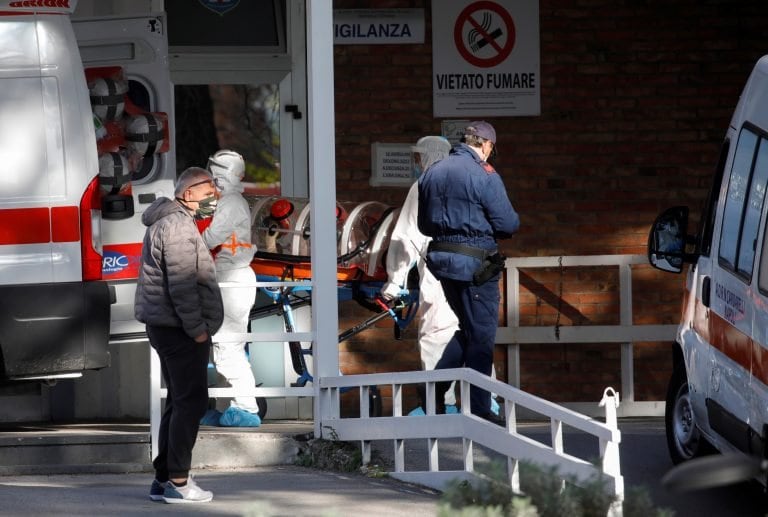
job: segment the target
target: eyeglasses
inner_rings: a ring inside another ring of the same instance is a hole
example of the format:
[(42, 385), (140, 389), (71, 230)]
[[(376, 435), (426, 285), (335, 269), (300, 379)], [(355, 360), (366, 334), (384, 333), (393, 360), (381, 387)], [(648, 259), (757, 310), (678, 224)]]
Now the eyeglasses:
[(187, 190), (200, 185), (207, 184), (211, 184), (215, 187), (215, 183), (214, 180), (206, 179), (193, 184), (188, 186)]

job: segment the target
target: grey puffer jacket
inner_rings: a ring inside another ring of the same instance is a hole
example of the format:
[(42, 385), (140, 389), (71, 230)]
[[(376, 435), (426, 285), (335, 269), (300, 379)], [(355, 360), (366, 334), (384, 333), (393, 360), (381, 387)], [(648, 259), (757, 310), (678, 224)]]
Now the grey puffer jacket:
[(193, 339), (206, 331), (211, 335), (218, 331), (223, 321), (223, 308), (221, 294), (218, 286), (213, 259), (203, 241), (191, 214), (175, 200), (160, 198), (153, 202), (142, 216), (142, 223), (148, 227), (144, 237), (139, 276), (135, 299), (135, 316), (137, 320), (151, 326), (180, 327)]

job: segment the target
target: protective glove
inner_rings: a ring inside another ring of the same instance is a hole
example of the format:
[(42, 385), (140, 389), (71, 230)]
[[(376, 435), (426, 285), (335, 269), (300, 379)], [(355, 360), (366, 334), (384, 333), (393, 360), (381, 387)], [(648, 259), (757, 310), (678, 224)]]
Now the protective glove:
[(400, 297), (404, 294), (407, 294), (407, 290), (402, 289), (400, 286), (391, 282), (386, 282), (382, 287), (380, 293), (381, 297), (386, 301), (391, 301), (396, 299)]

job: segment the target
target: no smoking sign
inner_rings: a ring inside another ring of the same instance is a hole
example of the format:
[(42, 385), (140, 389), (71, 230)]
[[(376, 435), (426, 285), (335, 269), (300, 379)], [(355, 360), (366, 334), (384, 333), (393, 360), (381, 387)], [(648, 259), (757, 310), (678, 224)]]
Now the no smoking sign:
[(463, 120), (481, 117), (527, 116), (540, 114), (539, 47), (539, 0), (432, 0), (433, 96), (433, 113), (435, 117), (447, 117)]
[(454, 42), (460, 55), (471, 65), (483, 68), (488, 68), (496, 66), (503, 62), (509, 55), (514, 47), (516, 34), (514, 22), (508, 11), (500, 5), (491, 1), (479, 1), (469, 5), (458, 15), (454, 28)]

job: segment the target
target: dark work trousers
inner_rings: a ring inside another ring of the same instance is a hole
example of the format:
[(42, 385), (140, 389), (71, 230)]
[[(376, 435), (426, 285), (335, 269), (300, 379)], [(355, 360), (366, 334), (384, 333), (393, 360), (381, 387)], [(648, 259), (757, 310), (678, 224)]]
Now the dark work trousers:
[[(478, 287), (471, 282), (453, 280), (444, 278), (440, 279), (447, 301), (459, 320), (459, 328), (448, 343), (435, 369), (467, 367), (489, 376), (492, 371), (495, 340), (498, 323), (498, 313), (500, 301), (499, 274)], [(470, 392), (471, 413), (482, 416), (490, 415), (490, 393), (472, 385)], [(444, 394), (451, 384), (447, 383), (436, 383), (436, 401), (439, 408), (443, 407)]]
[(159, 355), (162, 372), (167, 390), (167, 396), (159, 429), (158, 446), (158, 455), (153, 461), (157, 480), (163, 482), (171, 478), (187, 478), (191, 466), (192, 452), (197, 436), (201, 419), (207, 410), (208, 402), (207, 371), (211, 342), (210, 337), (205, 343), (197, 343), (180, 328), (151, 326), (147, 325), (146, 330), (151, 345)]

